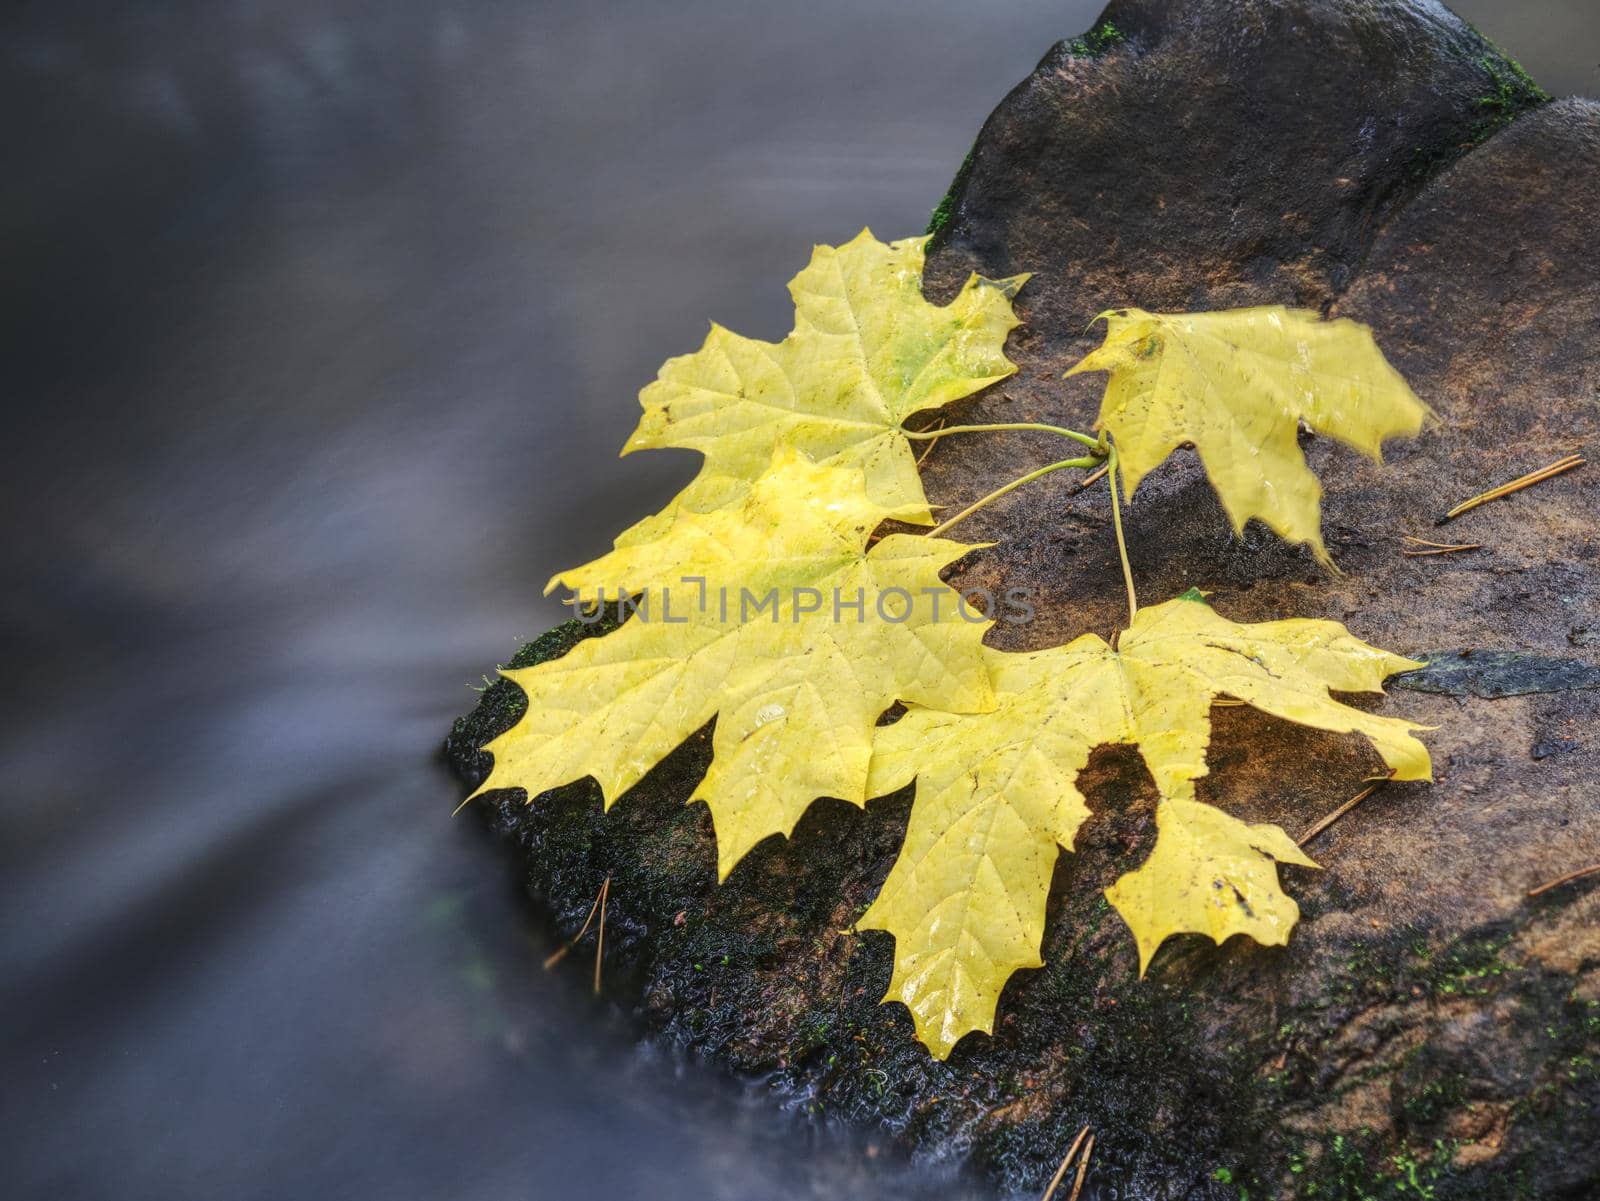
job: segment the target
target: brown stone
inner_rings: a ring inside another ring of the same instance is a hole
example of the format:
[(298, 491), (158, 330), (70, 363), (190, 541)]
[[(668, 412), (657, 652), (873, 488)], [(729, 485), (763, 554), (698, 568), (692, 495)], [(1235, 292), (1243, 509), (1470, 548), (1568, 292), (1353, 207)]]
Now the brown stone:
[[(561, 929), (574, 932), (605, 874), (613, 875), (607, 977), (654, 1029), (741, 1071), (780, 1073), (831, 1113), (881, 1124), (907, 1143), (963, 1151), (1008, 1186), (1037, 1188), (1081, 1124), (1097, 1131), (1096, 1175), (1141, 1197), (1199, 1197), (1380, 1195), (1413, 1178), (1437, 1197), (1580, 1198), (1600, 1193), (1600, 877), (1527, 900), (1529, 887), (1600, 858), (1600, 693), (1550, 677), (1549, 690), (1499, 698), (1395, 690), (1375, 707), (1431, 724), (1438, 783), (1384, 787), (1308, 847), (1326, 870), (1282, 869), (1305, 915), (1287, 948), (1174, 939), (1140, 981), (1131, 939), (1099, 891), (1149, 852), (1154, 789), (1134, 754), (1100, 751), (1082, 781), (1096, 815), (1056, 871), (1041, 971), (1018, 973), (1003, 997), (995, 1036), (970, 1035), (942, 1065), (919, 1049), (903, 1008), (877, 1005), (890, 974), (887, 936), (845, 933), (888, 871), (909, 809), (905, 794), (859, 810), (821, 800), (789, 840), (764, 843), (718, 888), (705, 809), (683, 807), (708, 751), (694, 738), (603, 818), (592, 784), (492, 806)], [(1141, 598), (1150, 603), (1199, 585), (1229, 618), (1324, 617), (1394, 651), (1499, 648), (1543, 660), (1583, 658), (1600, 614), (1594, 521), (1600, 474), (1585, 468), (1479, 509), (1442, 529), (1484, 550), (1426, 559), (1402, 556), (1401, 534), (1440, 538), (1434, 520), (1453, 503), (1594, 442), (1600, 378), (1600, 103), (1547, 103), (1501, 55), (1439, 5), (1365, 0), (1113, 4), (1091, 35), (1056, 47), (992, 115), (937, 220), (929, 290), (951, 290), (968, 271), (1037, 273), (1019, 298), (1018, 376), (963, 407), (962, 419), (1092, 424), (1097, 381), (1058, 378), (1095, 341), (1088, 320), (1103, 308), (1206, 309), (1262, 302), (1308, 305), (1366, 322), (1442, 423), (1376, 466), (1320, 437), (1305, 444), (1325, 487), (1324, 528), (1340, 577), (1255, 526), (1235, 538), (1189, 451), (1157, 471), (1130, 502), (1127, 526)], [(961, 536), (998, 544), (959, 563), (952, 582), (1032, 589), (1039, 619), (992, 636), (1012, 650), (1117, 628), (1124, 605), (1103, 487), (1076, 495), (1059, 475), (973, 517)], [(1218, 709), (1205, 800), (1297, 834), (1358, 790), (1378, 762), (1362, 743), (1232, 708)], [(1058, 451), (1045, 441), (1005, 435), (941, 441), (927, 465), (934, 500), (963, 503)], [(452, 759), (469, 780), (482, 775), (477, 745), (512, 719), (521, 695), (501, 684), (451, 738)], [(525, 652), (524, 662), (560, 653), (580, 634), (565, 629)]]

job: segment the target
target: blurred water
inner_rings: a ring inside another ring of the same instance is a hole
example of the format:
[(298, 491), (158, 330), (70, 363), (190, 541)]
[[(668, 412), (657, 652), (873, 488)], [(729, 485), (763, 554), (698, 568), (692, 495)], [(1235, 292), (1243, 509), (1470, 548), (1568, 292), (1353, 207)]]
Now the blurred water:
[[(537, 591), (552, 570), (590, 556), (691, 472), (689, 455), (614, 456), (659, 361), (697, 346), (708, 317), (769, 338), (787, 328), (786, 280), (816, 241), (918, 232), (988, 110), (1054, 41), (1090, 25), (1094, 2), (971, 4), (960, 0), (614, 3), (19, 3), (0, 18), (5, 438), (0, 517), (9, 562), (0, 591), (7, 716), (1, 727), (0, 895), (4, 901), (0, 1131), (11, 1195), (31, 1197), (964, 1197), (973, 1187), (936, 1164), (904, 1165), (858, 1137), (788, 1119), (764, 1092), (632, 1047), (627, 1020), (585, 996), (582, 969), (543, 975), (544, 943), (507, 866), (476, 821), (448, 819), (457, 793), (431, 756), (479, 673), (560, 615)], [(1555, 91), (1593, 90), (1600, 43), (1594, 7), (1573, 3), (1462, 6)]]

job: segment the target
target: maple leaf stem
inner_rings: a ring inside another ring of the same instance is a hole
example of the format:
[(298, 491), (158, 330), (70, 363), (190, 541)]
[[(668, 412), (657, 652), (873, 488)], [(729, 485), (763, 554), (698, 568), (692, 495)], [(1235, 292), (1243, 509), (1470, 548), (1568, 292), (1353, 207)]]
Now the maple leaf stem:
[(1111, 444), (1106, 464), (1107, 470), (1106, 475), (1110, 489), (1114, 531), (1119, 552), (1122, 572), (1128, 599), (1130, 627), (1135, 619), (1138, 608), (1133, 578), (1120, 513), (1120, 504), (1116, 482), (1118, 458), (1115, 446)]
[[(1087, 468), (1100, 466), (1100, 458), (1087, 456), (1082, 458), (1058, 461), (1025, 474), (992, 491), (942, 523), (927, 532), (929, 537), (940, 536), (958, 523), (1019, 487), (1059, 470), (1069, 468)], [(940, 433), (949, 433), (953, 431), (947, 429)]]
[(1038, 423), (991, 423), (948, 427), (927, 431), (917, 431), (901, 430), (902, 434), (909, 439), (936, 439), (953, 434), (1004, 431), (1035, 431), (1052, 433), (1073, 440), (1099, 454), (1104, 451), (1097, 438), (1068, 428)]

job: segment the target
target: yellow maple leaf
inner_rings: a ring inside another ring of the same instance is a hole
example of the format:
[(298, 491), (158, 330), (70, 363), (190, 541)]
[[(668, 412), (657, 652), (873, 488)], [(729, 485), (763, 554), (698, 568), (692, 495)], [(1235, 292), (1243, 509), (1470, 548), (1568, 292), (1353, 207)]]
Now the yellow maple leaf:
[(713, 763), (692, 798), (708, 802), (716, 831), (719, 879), (762, 838), (788, 833), (814, 799), (825, 795), (864, 805), (875, 720), (897, 699), (958, 711), (980, 710), (994, 703), (980, 644), (988, 623), (959, 608), (960, 594), (940, 581), (939, 570), (972, 548), (946, 539), (892, 534), (866, 549), (869, 534), (892, 511), (867, 497), (861, 468), (820, 466), (792, 448), (781, 448), (739, 504), (703, 514), (679, 509), (656, 544), (637, 542), (559, 578), (582, 593), (638, 594), (638, 613), (612, 633), (582, 641), (560, 659), (502, 673), (527, 693), (528, 711), (511, 729), (488, 744), (495, 766), (480, 792), (513, 786), (533, 795), (589, 775), (599, 783), (608, 806), (714, 715)]
[(1301, 421), (1379, 460), (1384, 439), (1417, 433), (1432, 414), (1384, 358), (1367, 327), (1346, 319), (1324, 321), (1313, 311), (1265, 306), (1209, 313), (1157, 314), (1134, 308), (1109, 312), (1106, 340), (1068, 372), (1105, 371), (1110, 373), (1097, 424), (1116, 442), (1125, 493), (1131, 495), (1145, 475), (1181, 445), (1193, 443), (1236, 531), (1256, 516), (1286, 540), (1309, 544), (1319, 561), (1332, 566), (1320, 533), (1320, 483), (1306, 464), (1296, 439)]
[(1303, 725), (1366, 736), (1398, 779), (1429, 779), (1431, 763), (1410, 722), (1368, 714), (1331, 699), (1329, 690), (1379, 692), (1385, 676), (1420, 665), (1369, 646), (1334, 622), (1303, 619), (1238, 625), (1199, 600), (1182, 598), (1139, 611), (1115, 649), (1092, 633), (1060, 647), (1020, 655), (989, 651), (997, 707), (967, 716), (917, 707), (877, 734), (868, 791), (884, 794), (916, 779), (916, 794), (903, 851), (859, 926), (885, 930), (896, 938), (894, 974), (886, 997), (910, 1007), (920, 1039), (941, 1059), (968, 1030), (991, 1031), (1000, 990), (1017, 968), (1038, 967), (1048, 893), (1059, 847), (1069, 849), (1089, 810), (1075, 782), (1091, 751), (1101, 744), (1136, 744), (1160, 791), (1157, 845), (1145, 865), (1121, 878), (1106, 894), (1136, 934), (1142, 971), (1161, 942), (1173, 932), (1201, 932), (1219, 941), (1237, 932), (1271, 945), (1285, 942), (1299, 910), (1280, 889), (1272, 859), (1315, 867), (1282, 831), (1270, 825), (1250, 826), (1193, 799), (1194, 780), (1205, 774), (1212, 701), (1228, 696)]
[(1165, 799), (1156, 810), (1157, 840), (1146, 862), (1114, 883), (1105, 894), (1134, 932), (1143, 974), (1156, 950), (1173, 933), (1200, 933), (1220, 943), (1233, 934), (1244, 933), (1263, 945), (1284, 945), (1299, 917), (1298, 905), (1279, 886), (1274, 861), (1318, 867), (1281, 828), (1267, 823), (1249, 824), (1207, 804), (1187, 799)]
[[(810, 263), (788, 285), (795, 305), (795, 328), (778, 344), (747, 338), (715, 324), (698, 352), (669, 360), (639, 398), (645, 413), (622, 453), (665, 446), (695, 449), (706, 457), (700, 475), (672, 504), (702, 511), (737, 502), (745, 482), (763, 472), (779, 444), (797, 447), (819, 463), (863, 469), (869, 497), (915, 523), (932, 524), (911, 445), (900, 430), (905, 418), (975, 393), (1016, 371), (1003, 352), (1007, 335), (1019, 322), (1009, 303), (1028, 275), (992, 281), (973, 275), (952, 302), (941, 307), (925, 301), (921, 289), (926, 236), (884, 244), (865, 231), (841, 247), (816, 246)], [(650, 518), (622, 536), (618, 545), (659, 538), (664, 518)]]

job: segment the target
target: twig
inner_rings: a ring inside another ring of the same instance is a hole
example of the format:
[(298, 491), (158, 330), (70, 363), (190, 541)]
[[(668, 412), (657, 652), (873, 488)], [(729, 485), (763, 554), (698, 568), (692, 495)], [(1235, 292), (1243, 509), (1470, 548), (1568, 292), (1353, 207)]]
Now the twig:
[(1106, 463), (1080, 481), (1073, 495), (1086, 489), (1103, 478), (1109, 469), (1109, 463)]
[(547, 957), (543, 963), (543, 969), (548, 970), (563, 959), (582, 938), (589, 928), (597, 912), (600, 908), (602, 899), (606, 892), (610, 877), (608, 875), (594, 901), (583, 925), (577, 934), (564, 945)]
[(1085, 1124), (1075, 1138), (1043, 1195), (1040, 1201), (1051, 1201), (1069, 1166), (1088, 1133), (1089, 1127)]
[(1371, 795), (1384, 784), (1393, 779), (1394, 773), (1392, 769), (1386, 776), (1379, 778), (1331, 813), (1319, 821), (1297, 841), (1297, 845), (1304, 846)]
[(1091, 1135), (1085, 1148), (1068, 1201), (1078, 1201), (1095, 1143), (1095, 1137)]
[(1586, 460), (1579, 455), (1573, 454), (1564, 457), (1544, 467), (1466, 500), (1448, 511), (1436, 524), (1442, 524), (1480, 505), (1505, 496), (1585, 464)]
[(1400, 539), (1415, 546), (1430, 548), (1418, 550), (1402, 550), (1403, 556), (1420, 557), (1449, 554), (1482, 549), (1482, 544), (1445, 544), (1407, 535)]
[(1527, 898), (1531, 899), (1564, 884), (1595, 874), (1600, 874), (1600, 862), (1592, 865), (1566, 874), (1528, 891)]
[(601, 975), (605, 922), (611, 876), (608, 874), (603, 882), (599, 898), (600, 912), (594, 968), (593, 990), (594, 996), (599, 996), (601, 989)]

